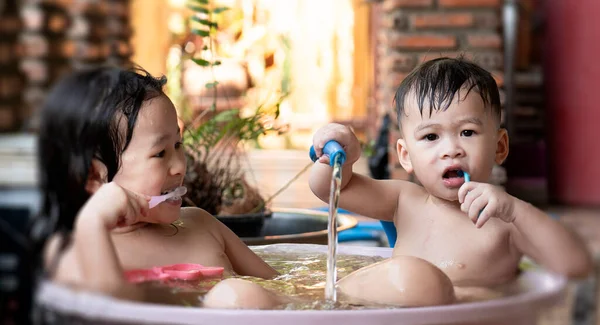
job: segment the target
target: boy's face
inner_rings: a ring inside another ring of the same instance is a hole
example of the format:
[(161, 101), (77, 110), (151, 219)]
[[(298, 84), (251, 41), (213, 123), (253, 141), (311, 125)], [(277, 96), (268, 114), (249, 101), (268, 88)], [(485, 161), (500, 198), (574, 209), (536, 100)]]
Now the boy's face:
[(436, 197), (451, 201), (457, 200), (458, 189), (464, 182), (464, 178), (457, 175), (457, 171), (461, 170), (470, 173), (472, 181), (481, 182), (488, 182), (494, 163), (501, 164), (508, 154), (508, 137), (505, 130), (499, 128), (499, 123), (490, 108), (486, 108), (478, 92), (474, 89), (465, 97), (466, 90), (462, 89), (456, 95), (448, 109), (444, 111), (433, 111), (430, 117), (428, 107), (423, 107), (423, 117), (419, 111), (416, 99), (414, 95), (407, 96), (404, 115), (401, 117), (402, 133), (403, 138), (398, 140), (397, 147), (400, 162), (407, 172), (413, 172), (427, 191)]
[[(121, 166), (114, 179), (117, 184), (131, 191), (151, 196), (160, 195), (182, 185), (186, 169), (186, 162), (183, 148), (181, 144), (181, 136), (175, 109), (172, 103), (166, 96), (162, 95), (146, 101), (142, 104), (133, 133), (131, 141), (121, 157)], [(170, 223), (178, 219), (181, 201), (177, 202), (164, 202), (150, 210), (147, 222), (164, 223)]]

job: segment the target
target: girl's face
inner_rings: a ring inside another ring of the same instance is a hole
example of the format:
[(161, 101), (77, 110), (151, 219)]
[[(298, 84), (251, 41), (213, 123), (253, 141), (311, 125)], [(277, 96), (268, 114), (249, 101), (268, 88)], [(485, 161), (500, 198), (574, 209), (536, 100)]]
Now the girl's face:
[[(159, 195), (169, 192), (182, 185), (186, 169), (186, 162), (182, 145), (182, 141), (175, 108), (170, 100), (164, 95), (147, 100), (143, 103), (133, 130), (131, 141), (121, 157), (121, 166), (113, 180), (119, 185), (134, 192), (151, 196)], [(163, 202), (151, 210), (146, 221), (153, 223), (171, 223), (179, 218), (179, 213), (181, 201), (176, 202)]]

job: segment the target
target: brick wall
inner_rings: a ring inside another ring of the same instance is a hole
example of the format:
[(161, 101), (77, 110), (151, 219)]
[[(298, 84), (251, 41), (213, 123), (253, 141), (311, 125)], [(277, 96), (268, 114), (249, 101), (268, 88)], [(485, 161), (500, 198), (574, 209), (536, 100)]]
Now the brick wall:
[[(129, 26), (129, 0), (108, 0), (104, 1), (86, 0), (8, 0), (6, 8), (0, 9), (0, 66), (0, 99), (4, 99), (5, 80), (14, 80), (18, 74), (22, 77), (23, 83), (11, 83), (11, 92), (16, 92), (18, 98), (11, 98), (10, 110), (13, 117), (9, 118), (4, 107), (0, 107), (0, 131), (12, 131), (20, 129), (36, 129), (35, 110), (42, 104), (49, 87), (66, 72), (93, 64), (101, 64), (106, 63), (119, 65), (129, 60), (132, 53), (130, 43), (131, 30)], [(9, 24), (5, 16), (18, 20), (17, 32), (10, 32), (13, 23)]]
[(22, 99), (21, 92), (25, 81), (23, 74), (19, 71), (18, 66), (20, 49), (18, 39), (22, 23), (19, 16), (17, 0), (6, 0), (2, 8), (0, 8), (0, 131), (13, 131), (20, 123), (19, 109), (22, 105)]
[[(396, 88), (406, 75), (420, 63), (441, 56), (455, 57), (463, 55), (491, 71), (499, 84), (503, 84), (503, 58), (501, 24), (501, 0), (383, 0), (380, 6), (381, 15), (376, 42), (376, 90), (375, 97), (377, 110), (379, 117), (389, 111), (393, 113), (392, 101)], [(392, 164), (392, 177), (397, 178), (407, 178), (397, 161), (395, 146), (398, 136), (397, 132), (390, 132), (390, 160)]]

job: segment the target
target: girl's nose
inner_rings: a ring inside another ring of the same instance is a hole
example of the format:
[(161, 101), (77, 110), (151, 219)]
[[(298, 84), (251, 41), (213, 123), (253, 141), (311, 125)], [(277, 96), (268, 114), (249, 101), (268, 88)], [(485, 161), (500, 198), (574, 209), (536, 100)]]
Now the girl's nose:
[(186, 161), (185, 154), (181, 153), (174, 156), (173, 159), (171, 166), (171, 173), (175, 175), (180, 175), (185, 173), (186, 167)]

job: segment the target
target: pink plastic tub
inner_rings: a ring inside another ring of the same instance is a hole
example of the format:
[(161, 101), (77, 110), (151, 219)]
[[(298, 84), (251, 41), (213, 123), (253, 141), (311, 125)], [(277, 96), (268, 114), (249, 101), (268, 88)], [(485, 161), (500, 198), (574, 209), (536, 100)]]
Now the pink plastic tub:
[[(42, 284), (37, 296), (38, 301), (46, 309), (61, 315), (71, 315), (81, 322), (89, 324), (99, 323), (104, 324), (204, 324), (289, 325), (321, 325), (396, 324), (412, 325), (421, 324), (494, 324), (529, 325), (537, 323), (538, 316), (545, 310), (561, 301), (566, 293), (566, 280), (556, 275), (541, 271), (526, 271), (518, 279), (526, 290), (521, 294), (489, 301), (434, 307), (410, 308), (399, 309), (316, 311), (297, 311), (275, 310), (270, 311), (250, 310), (219, 310), (161, 305), (123, 301), (109, 297), (83, 292), (79, 292), (47, 282)], [(326, 245), (279, 244), (267, 246), (268, 252), (326, 252)], [(338, 250), (339, 254), (345, 254), (390, 257), (391, 248), (340, 246)]]

